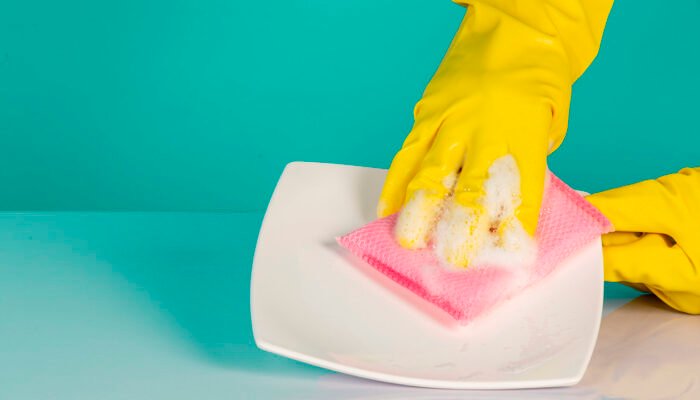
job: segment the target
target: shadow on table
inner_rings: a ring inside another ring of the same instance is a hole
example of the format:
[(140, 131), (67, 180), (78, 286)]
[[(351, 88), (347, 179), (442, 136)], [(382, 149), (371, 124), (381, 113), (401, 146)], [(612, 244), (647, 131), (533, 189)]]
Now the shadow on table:
[(166, 214), (125, 215), (124, 220), (108, 228), (112, 235), (120, 236), (118, 243), (106, 236), (102, 238), (99, 233), (106, 228), (95, 229), (89, 240), (97, 256), (109, 264), (114, 272), (122, 276), (138, 290), (143, 292), (170, 318), (175, 322), (208, 362), (251, 372), (262, 371), (267, 374), (319, 375), (320, 369), (259, 350), (254, 342), (251, 326), (249, 306), (249, 288), (252, 263), (257, 236), (263, 213), (236, 214), (232, 213), (192, 214)]

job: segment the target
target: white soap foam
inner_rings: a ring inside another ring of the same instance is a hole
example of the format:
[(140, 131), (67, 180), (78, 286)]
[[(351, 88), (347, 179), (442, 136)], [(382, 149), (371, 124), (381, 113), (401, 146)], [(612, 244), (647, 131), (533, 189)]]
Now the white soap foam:
[(506, 155), (494, 161), (488, 172), (488, 177), (484, 184), (484, 195), (481, 201), (482, 212), (466, 208), (451, 200), (449, 205), (437, 225), (433, 239), (436, 253), (446, 264), (452, 264), (454, 260), (476, 265), (496, 265), (518, 269), (533, 262), (536, 255), (536, 246), (533, 240), (516, 217), (516, 212), (521, 203), (520, 186), (520, 173), (515, 160), (511, 155)]
[(478, 249), (484, 246), (483, 240), (486, 235), (474, 234), (481, 231), (488, 231), (488, 226), (477, 226), (477, 224), (485, 222), (485, 219), (479, 219), (475, 210), (469, 209), (462, 206), (450, 198), (447, 206), (445, 210), (437, 224), (433, 238), (434, 251), (444, 265), (467, 264)]
[[(394, 229), (394, 234), (403, 243), (408, 244), (410, 249), (420, 249), (428, 247), (430, 241), (433, 234), (433, 230), (443, 212), (443, 208), (445, 203), (444, 199), (429, 198), (424, 190), (418, 190), (403, 208), (399, 216)], [(444, 178), (441, 183), (446, 188), (445, 193), (449, 194), (452, 190), (457, 180), (457, 176), (454, 172)]]
[(452, 191), (457, 181), (457, 174), (455, 173), (451, 173), (445, 177), (442, 182), (443, 186), (448, 190), (448, 193)]
[(432, 234), (432, 229), (440, 213), (439, 209), (436, 210), (437, 204), (431, 205), (427, 195), (423, 189), (415, 192), (412, 198), (403, 208), (398, 218), (394, 229), (394, 233), (401, 243), (412, 249), (421, 249), (427, 247)]
[(520, 180), (520, 173), (515, 159), (509, 154), (496, 160), (489, 169), (489, 176), (484, 185), (485, 194), (482, 204), (485, 208), (489, 223), (489, 230), (486, 234), (485, 245), (479, 249), (473, 260), (475, 264), (493, 264), (514, 267), (521, 267), (532, 263), (536, 255), (536, 247), (534, 241), (524, 228), (516, 215), (517, 209), (521, 205)]

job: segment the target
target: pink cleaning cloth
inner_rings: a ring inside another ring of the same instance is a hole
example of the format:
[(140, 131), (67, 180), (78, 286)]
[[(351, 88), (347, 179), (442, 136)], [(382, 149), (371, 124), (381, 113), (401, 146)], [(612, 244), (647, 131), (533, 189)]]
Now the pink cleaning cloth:
[(475, 265), (463, 270), (444, 268), (431, 249), (409, 250), (402, 247), (395, 241), (393, 233), (397, 214), (376, 220), (338, 239), (339, 244), (346, 248), (383, 274), (446, 312), (461, 324), (465, 324), (542, 279), (556, 269), (563, 261), (601, 235), (612, 230), (612, 225), (606, 217), (580, 195), (555, 176), (549, 173), (536, 234), (537, 255), (534, 264), (524, 268), (520, 274), (505, 266), (483, 266)]

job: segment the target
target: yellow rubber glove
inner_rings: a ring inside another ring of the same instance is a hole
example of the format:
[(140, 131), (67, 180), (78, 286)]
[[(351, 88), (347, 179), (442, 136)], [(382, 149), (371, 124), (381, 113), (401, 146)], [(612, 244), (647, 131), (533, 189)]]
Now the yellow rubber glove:
[[(477, 248), (482, 247), (485, 235), (512, 230), (532, 234), (536, 228), (545, 178), (547, 155), (560, 146), (566, 132), (570, 99), (571, 85), (586, 68), (596, 55), (612, 0), (475, 0), (459, 2), (468, 6), (468, 10), (441, 64), (414, 110), (415, 123), (403, 146), (393, 160), (378, 205), (378, 216), (383, 217), (403, 209), (396, 226), (397, 241), (406, 248), (423, 248), (429, 243), (435, 230), (455, 231), (459, 234), (444, 234), (444, 242), (437, 244), (447, 262), (466, 267)], [(490, 167), (499, 159), (504, 160), (498, 168), (516, 170), (517, 189), (505, 212), (491, 212), (482, 205)]]
[(592, 195), (586, 198), (612, 221), (616, 231), (603, 237), (605, 272), (605, 280), (615, 282), (620, 282), (644, 291), (653, 293), (672, 308), (687, 313), (700, 314), (700, 168), (682, 170), (678, 173)]

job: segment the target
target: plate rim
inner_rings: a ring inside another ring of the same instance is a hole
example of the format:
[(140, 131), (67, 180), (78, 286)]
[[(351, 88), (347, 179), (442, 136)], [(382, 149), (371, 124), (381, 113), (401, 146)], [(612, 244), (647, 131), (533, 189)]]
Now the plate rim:
[[(464, 381), (412, 378), (399, 375), (373, 371), (323, 359), (285, 348), (274, 344), (262, 337), (256, 326), (256, 281), (256, 273), (263, 235), (270, 223), (271, 206), (280, 195), (279, 188), (285, 177), (292, 169), (306, 166), (359, 168), (387, 171), (379, 168), (330, 163), (297, 161), (292, 161), (286, 165), (282, 172), (268, 203), (258, 234), (252, 265), (250, 284), (250, 303), (251, 326), (255, 344), (261, 350), (311, 365), (365, 379), (408, 386), (438, 389), (450, 389), (491, 390), (548, 388), (572, 386), (580, 382), (585, 374), (595, 349), (601, 325), (604, 296), (604, 283), (602, 279), (598, 285), (598, 295), (590, 301), (595, 301), (595, 308), (601, 310), (595, 319), (594, 338), (589, 341), (584, 361), (575, 375), (565, 377), (548, 379), (485, 381), (474, 380)], [(602, 242), (600, 236), (595, 242), (588, 245), (598, 247), (602, 257)], [(601, 264), (598, 272), (602, 278), (603, 273)]]

